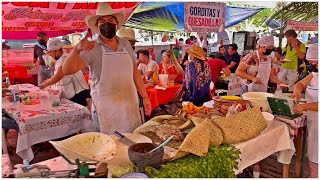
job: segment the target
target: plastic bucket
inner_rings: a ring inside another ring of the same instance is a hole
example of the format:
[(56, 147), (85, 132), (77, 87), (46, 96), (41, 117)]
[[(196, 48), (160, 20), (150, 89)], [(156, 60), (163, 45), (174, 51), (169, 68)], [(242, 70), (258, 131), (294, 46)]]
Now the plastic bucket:
[(245, 100), (249, 100), (252, 104), (252, 106), (260, 109), (261, 107), (263, 112), (271, 112), (271, 110), (268, 102), (267, 97), (274, 97), (274, 95), (269, 93), (261, 92), (249, 92), (242, 94), (242, 99)]

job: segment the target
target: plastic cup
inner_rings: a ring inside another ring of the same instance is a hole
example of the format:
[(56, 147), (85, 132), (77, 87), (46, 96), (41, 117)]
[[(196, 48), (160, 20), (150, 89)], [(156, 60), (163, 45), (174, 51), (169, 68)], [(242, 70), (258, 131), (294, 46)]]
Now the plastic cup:
[(169, 81), (168, 82), (168, 86), (170, 87), (174, 86), (174, 82), (175, 81), (171, 80)]
[(159, 74), (159, 80), (162, 87), (167, 87), (168, 85), (168, 75), (166, 74)]

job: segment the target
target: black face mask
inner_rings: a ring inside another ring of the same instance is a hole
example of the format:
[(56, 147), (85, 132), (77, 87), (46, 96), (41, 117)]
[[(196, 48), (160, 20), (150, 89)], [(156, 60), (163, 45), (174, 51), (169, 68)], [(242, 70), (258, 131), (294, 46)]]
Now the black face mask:
[(306, 68), (308, 72), (318, 72), (318, 68), (317, 70), (316, 65), (308, 64), (310, 65), (306, 65)]
[(102, 36), (108, 39), (112, 39), (116, 34), (116, 24), (113, 24), (108, 22), (106, 23), (105, 23), (99, 26), (99, 30), (100, 30)]
[(38, 44), (42, 45), (46, 45), (46, 41), (42, 39), (37, 41), (40, 43)]
[(272, 53), (273, 49), (266, 49), (266, 52), (263, 52), (264, 55), (270, 55)]

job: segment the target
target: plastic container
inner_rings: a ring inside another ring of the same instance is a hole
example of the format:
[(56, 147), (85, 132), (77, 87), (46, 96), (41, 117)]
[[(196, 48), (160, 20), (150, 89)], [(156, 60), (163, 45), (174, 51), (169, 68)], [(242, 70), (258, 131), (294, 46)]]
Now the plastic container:
[(260, 176), (260, 166), (258, 162), (257, 165), (256, 163), (253, 169), (253, 177), (255, 178), (259, 178)]
[(169, 81), (168, 82), (168, 86), (170, 87), (174, 86), (174, 82), (175, 81), (171, 80)]
[(10, 77), (6, 77), (5, 80), (5, 81), (10, 87), (11, 84), (9, 78)]
[(261, 92), (248, 92), (243, 94), (242, 95), (242, 99), (245, 100), (249, 100), (252, 104), (253, 107), (258, 108), (262, 108), (262, 111), (267, 112), (271, 112), (271, 110), (268, 102), (267, 97), (274, 97), (274, 95), (269, 93)]
[(148, 178), (148, 176), (146, 174), (142, 173), (129, 173), (131, 174), (126, 174), (126, 175), (119, 177), (122, 178), (134, 178), (138, 179), (143, 178)]
[(160, 86), (165, 87), (169, 86), (168, 85), (168, 75), (166, 74), (159, 74), (159, 76)]
[(13, 103), (14, 102), (20, 102), (19, 91), (19, 90), (18, 86), (14, 86), (12, 90)]

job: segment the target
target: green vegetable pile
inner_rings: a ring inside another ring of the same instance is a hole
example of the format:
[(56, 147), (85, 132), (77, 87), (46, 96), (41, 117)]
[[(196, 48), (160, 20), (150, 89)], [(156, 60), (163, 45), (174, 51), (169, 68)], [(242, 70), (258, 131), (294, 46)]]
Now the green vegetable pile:
[(117, 178), (130, 173), (136, 172), (138, 171), (138, 167), (131, 163), (127, 163), (129, 164), (122, 164), (115, 167), (112, 167), (111, 170), (112, 175)]
[(190, 154), (182, 158), (163, 164), (159, 170), (151, 167), (146, 168), (145, 172), (149, 177), (156, 178), (236, 178), (236, 175), (233, 170), (238, 168), (238, 159), (241, 151), (233, 146), (227, 145), (221, 145), (219, 146), (210, 146), (207, 156), (201, 157), (194, 155)]

